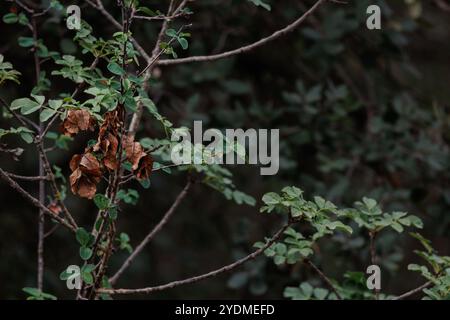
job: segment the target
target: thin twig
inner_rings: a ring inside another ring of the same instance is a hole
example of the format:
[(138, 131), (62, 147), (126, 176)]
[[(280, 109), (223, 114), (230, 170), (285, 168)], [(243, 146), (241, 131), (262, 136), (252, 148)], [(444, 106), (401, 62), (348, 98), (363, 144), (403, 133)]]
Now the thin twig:
[(342, 300), (342, 298), (335, 287), (334, 286), (329, 278), (309, 259), (306, 259), (303, 261), (313, 268), (320, 277), (328, 286), (335, 294), (339, 300)]
[(43, 211), (53, 219), (73, 232), (77, 231), (72, 225), (62, 218), (58, 216), (53, 212), (42, 204), (39, 200), (32, 196), (26, 191), (16, 182), (8, 176), (8, 175), (4, 170), (0, 168), (0, 177), (6, 182), (15, 190), (31, 203), (35, 206)]
[(245, 46), (229, 51), (218, 54), (213, 55), (201, 56), (194, 56), (185, 58), (175, 59), (170, 59), (160, 60), (156, 63), (159, 65), (172, 65), (185, 63), (213, 61), (221, 59), (248, 52), (264, 45), (294, 30), (305, 21), (307, 17), (313, 13), (325, 0), (318, 0), (315, 4), (298, 19), (286, 27), (275, 32), (271, 35), (253, 43), (249, 45)]
[(50, 180), (49, 176), (28, 176), (18, 175), (7, 172), (6, 173), (7, 175), (12, 178), (17, 180), (30, 181), (31, 181)]
[(290, 225), (290, 222), (278, 230), (274, 236), (262, 247), (250, 254), (243, 258), (223, 267), (207, 273), (182, 280), (174, 281), (166, 284), (153, 287), (149, 287), (136, 289), (113, 289), (103, 288), (98, 290), (99, 293), (116, 294), (130, 294), (143, 293), (147, 294), (152, 293), (157, 291), (161, 291), (183, 285), (190, 284), (222, 274), (233, 270), (239, 267), (248, 261), (254, 259), (260, 255), (276, 241), (281, 237), (283, 233)]
[(165, 225), (169, 220), (178, 207), (182, 200), (185, 198), (192, 183), (190, 179), (189, 180), (184, 188), (177, 197), (172, 205), (160, 221), (147, 235), (134, 250), (114, 275), (114, 276), (110, 278), (110, 283), (114, 284), (122, 274), (130, 265), (143, 249), (154, 237)]
[[(37, 286), (38, 290), (43, 291), (44, 263), (44, 245), (45, 223), (45, 216), (44, 212), (42, 208), (39, 209), (38, 226), (38, 237), (37, 260), (37, 266), (38, 270), (37, 275)], [(32, 19), (31, 17), (32, 33), (34, 42), (33, 53), (35, 69), (36, 85), (37, 87), (39, 85), (41, 69), (40, 68), (40, 60), (38, 54), (38, 49), (37, 45), (38, 41), (38, 33), (35, 13), (33, 9)], [(45, 180), (39, 180), (39, 200), (41, 204), (45, 204), (46, 193), (45, 184)], [(39, 176), (44, 176), (45, 173), (43, 157), (39, 157), (38, 162), (38, 166)], [(40, 137), (44, 129), (44, 125), (39, 119), (39, 133)]]
[(392, 299), (393, 300), (401, 300), (406, 298), (415, 294), (432, 285), (434, 283), (431, 281), (429, 281), (425, 283), (417, 288), (416, 288), (398, 296)]

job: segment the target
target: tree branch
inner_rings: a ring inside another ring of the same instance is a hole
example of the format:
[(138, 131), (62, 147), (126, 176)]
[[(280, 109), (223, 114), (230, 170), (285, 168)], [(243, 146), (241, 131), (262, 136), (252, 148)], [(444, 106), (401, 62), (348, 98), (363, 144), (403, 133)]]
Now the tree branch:
[(200, 56), (194, 56), (185, 58), (177, 59), (170, 59), (160, 60), (156, 63), (159, 65), (172, 65), (185, 63), (213, 61), (221, 59), (248, 52), (264, 45), (294, 30), (305, 21), (307, 17), (313, 13), (325, 0), (318, 0), (315, 4), (298, 19), (286, 27), (275, 32), (271, 35), (258, 41), (246, 46), (236, 49), (218, 54), (214, 55)]
[(278, 230), (274, 236), (262, 247), (250, 254), (243, 258), (223, 267), (207, 273), (182, 280), (171, 282), (166, 284), (153, 287), (149, 287), (136, 289), (111, 289), (103, 288), (98, 290), (99, 293), (114, 294), (128, 294), (143, 293), (147, 294), (158, 291), (161, 291), (183, 285), (193, 283), (209, 278), (214, 277), (223, 273), (231, 271), (239, 267), (248, 261), (254, 259), (260, 255), (276, 241), (280, 238), (284, 231), (289, 227), (291, 223), (288, 223)]
[(4, 170), (0, 168), (0, 177), (6, 182), (15, 190), (35, 206), (40, 209), (46, 214), (73, 232), (77, 230), (65, 220), (58, 216), (45, 206), (37, 199), (32, 196), (26, 191), (16, 182), (8, 176), (8, 175)]
[(406, 298), (415, 294), (432, 285), (433, 283), (432, 281), (428, 281), (419, 287), (409, 291), (401, 295), (394, 298), (392, 299), (395, 300), (401, 300)]
[[(39, 208), (38, 227), (38, 237), (37, 260), (37, 266), (38, 270), (37, 275), (37, 286), (38, 290), (43, 291), (44, 263), (44, 245), (45, 223), (45, 216), (43, 208)], [(38, 41), (38, 33), (36, 19), (34, 10), (32, 10), (31, 24), (32, 28), (31, 27), (34, 42), (33, 53), (35, 69), (36, 85), (37, 87), (39, 84), (41, 71), (37, 45)], [(39, 180), (39, 202), (44, 206), (46, 195), (45, 180)], [(39, 176), (44, 176), (45, 173), (43, 160), (42, 157), (39, 157), (38, 162), (38, 168)], [(39, 120), (39, 134), (40, 136), (44, 129), (44, 124)]]
[(316, 266), (313, 262), (308, 259), (306, 259), (303, 261), (309, 265), (309, 266), (313, 268), (320, 277), (328, 286), (335, 294), (339, 300), (342, 300), (342, 298), (334, 286), (329, 278)]
[(143, 249), (154, 237), (166, 224), (169, 220), (183, 199), (185, 198), (192, 183), (190, 179), (184, 188), (177, 197), (172, 205), (157, 225), (154, 227), (134, 250), (115, 274), (110, 279), (110, 283), (113, 285), (118, 279), (122, 274), (130, 265)]
[(49, 177), (47, 176), (28, 176), (18, 175), (7, 172), (5, 172), (9, 177), (17, 180), (30, 181), (36, 181), (45, 180), (49, 180)]

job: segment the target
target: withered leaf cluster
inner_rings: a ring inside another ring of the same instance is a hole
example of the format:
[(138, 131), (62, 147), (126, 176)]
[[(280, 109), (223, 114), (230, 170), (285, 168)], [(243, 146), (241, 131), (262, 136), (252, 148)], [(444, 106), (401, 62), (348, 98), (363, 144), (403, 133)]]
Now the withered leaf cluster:
[[(73, 193), (85, 198), (91, 199), (95, 196), (97, 189), (97, 185), (100, 181), (104, 173), (119, 170), (119, 142), (121, 138), (121, 131), (122, 124), (120, 111), (116, 109), (105, 114), (104, 121), (100, 127), (97, 142), (92, 146), (86, 148), (83, 154), (75, 154), (70, 161), (70, 168), (72, 172), (70, 176), (70, 185)], [(148, 180), (152, 170), (153, 160), (151, 156), (146, 153), (141, 145), (129, 136), (124, 136), (122, 140), (122, 148), (125, 152), (126, 158), (131, 164), (133, 172), (138, 180)], [(80, 113), (74, 114), (69, 114), (63, 125), (65, 132), (76, 134), (79, 131), (85, 130), (93, 128), (92, 118), (86, 110), (88, 116)]]

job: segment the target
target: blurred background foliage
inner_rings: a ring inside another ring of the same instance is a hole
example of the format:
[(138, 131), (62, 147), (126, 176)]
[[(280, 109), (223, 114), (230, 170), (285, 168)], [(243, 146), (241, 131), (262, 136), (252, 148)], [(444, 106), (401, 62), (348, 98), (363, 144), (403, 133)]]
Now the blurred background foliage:
[[(386, 210), (408, 211), (424, 220), (424, 234), (441, 254), (450, 253), (450, 190), (449, 186), (450, 64), (450, 15), (433, 1), (407, 0), (354, 0), (345, 5), (327, 3), (296, 31), (252, 52), (222, 61), (163, 67), (154, 70), (150, 93), (160, 112), (178, 126), (192, 127), (193, 120), (203, 120), (206, 128), (280, 128), (280, 172), (274, 176), (260, 176), (256, 166), (227, 167), (234, 173), (234, 183), (241, 190), (258, 199), (265, 193), (289, 185), (297, 185), (310, 195), (320, 195), (342, 207), (350, 206), (364, 195), (377, 199)], [(119, 282), (120, 287), (137, 287), (163, 283), (208, 271), (234, 260), (253, 250), (252, 244), (270, 234), (279, 222), (258, 212), (259, 200), (256, 207), (235, 204), (203, 185), (196, 185), (170, 222), (134, 263)], [(177, 50), (179, 57), (217, 53), (242, 46), (268, 35), (299, 17), (315, 1), (265, 0), (272, 10), (240, 0), (203, 0), (190, 3), (189, 8), (195, 13), (188, 18), (175, 21), (172, 28), (191, 22), (191, 37), (188, 51)], [(35, 285), (36, 265), (37, 211), (2, 182), (0, 186), (0, 298), (23, 298), (22, 287)], [(296, 286), (306, 281), (313, 285), (321, 284), (313, 271), (302, 265), (276, 266), (267, 258), (261, 257), (232, 274), (153, 295), (158, 298), (282, 298), (285, 286)], [(166, 175), (160, 171), (153, 175), (150, 189), (141, 191), (137, 205), (125, 208), (121, 218), (123, 231), (129, 233), (131, 246), (137, 244), (165, 212), (184, 185), (185, 175)], [(333, 279), (358, 282), (359, 273), (348, 274), (343, 280), (344, 271), (364, 272), (370, 263), (367, 235), (356, 228), (352, 238), (338, 236), (322, 241), (315, 250), (314, 260)], [(423, 282), (405, 267), (418, 259), (412, 252), (419, 244), (390, 230), (377, 240), (379, 260), (383, 271), (382, 288), (386, 293), (399, 293)], [(9, 84), (0, 88), (0, 94), (7, 102), (27, 94), (33, 86), (33, 71), (31, 54), (17, 44), (17, 38), (30, 32), (25, 28), (1, 22), (0, 53), (22, 73), (20, 86)], [(78, 264), (76, 244), (66, 230), (57, 230), (46, 242), (46, 258), (45, 291), (61, 297), (72, 297), (58, 277), (67, 264)], [(41, 21), (40, 33), (49, 49), (75, 55), (89, 65), (90, 61), (73, 42), (74, 31), (67, 30), (62, 16), (51, 10)], [(96, 34), (108, 39), (116, 30), (100, 14), (82, 1), (62, 1), (62, 4), (80, 4), (83, 19), (92, 25)], [(12, 173), (35, 175), (37, 166), (35, 153), (26, 149), (19, 162), (1, 154), (0, 165)], [(146, 50), (152, 50), (160, 22), (134, 22), (133, 33)], [(92, 202), (69, 195), (68, 204), (78, 219), (86, 224), (92, 223), (96, 211)], [(67, 151), (53, 153), (51, 159), (67, 176), (70, 157), (82, 149), (86, 141), (67, 142)], [(382, 31), (371, 31), (366, 28), (366, 7), (378, 3), (382, 9)], [(161, 130), (149, 120), (144, 120), (138, 137), (161, 137)], [(53, 96), (74, 85), (58, 78), (46, 94)], [(168, 1), (141, 1), (143, 5), (164, 11)], [(115, 1), (104, 1), (105, 7), (119, 18)], [(2, 1), (0, 7), (2, 15), (15, 8), (10, 2)], [(124, 251), (115, 257), (113, 269), (117, 268), (126, 256)], [(25, 188), (37, 193), (37, 184), (24, 181)], [(8, 128), (11, 120), (1, 117), (1, 128)]]

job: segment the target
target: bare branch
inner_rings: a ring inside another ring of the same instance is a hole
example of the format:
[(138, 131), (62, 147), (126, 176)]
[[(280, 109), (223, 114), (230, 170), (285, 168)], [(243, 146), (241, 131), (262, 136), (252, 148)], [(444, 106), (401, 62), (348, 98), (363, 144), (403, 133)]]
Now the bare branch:
[(64, 214), (71, 224), (76, 228), (78, 227), (73, 217), (61, 198), (61, 193), (56, 182), (56, 178), (54, 174), (49, 161), (46, 154), (42, 140), (36, 144), (39, 155), (42, 162), (43, 170), (49, 178), (55, 197), (61, 206)]
[(433, 283), (432, 281), (428, 281), (419, 287), (409, 291), (401, 295), (394, 298), (392, 299), (395, 300), (401, 300), (406, 298), (415, 294), (432, 285)]
[(49, 180), (49, 177), (47, 176), (28, 176), (18, 175), (7, 172), (5, 172), (9, 177), (17, 180), (32, 181)]
[(134, 250), (119, 269), (114, 275), (114, 276), (110, 278), (110, 283), (114, 284), (122, 274), (130, 265), (143, 249), (154, 237), (166, 224), (169, 220), (183, 199), (185, 198), (192, 183), (190, 179), (189, 180), (184, 188), (177, 197), (172, 205), (160, 221), (147, 235), (141, 242)]
[(99, 293), (116, 294), (128, 294), (143, 293), (148, 294), (154, 292), (161, 291), (183, 285), (193, 283), (219, 275), (223, 273), (231, 271), (239, 267), (248, 261), (254, 259), (260, 255), (276, 241), (280, 238), (284, 231), (289, 227), (291, 223), (288, 223), (278, 230), (274, 236), (262, 247), (250, 254), (243, 258), (223, 267), (202, 275), (196, 276), (182, 280), (171, 282), (163, 285), (152, 287), (141, 288), (137, 289), (111, 289), (103, 288), (98, 290)]
[(26, 191), (16, 182), (8, 176), (8, 175), (4, 170), (0, 168), (0, 177), (6, 182), (15, 190), (18, 192), (35, 206), (40, 209), (46, 214), (73, 232), (77, 231), (75, 228), (62, 218), (54, 214), (51, 210), (46, 207), (37, 199), (32, 196)]
[(313, 268), (320, 277), (328, 286), (335, 294), (339, 300), (342, 300), (342, 298), (334, 286), (329, 278), (316, 266), (313, 262), (308, 259), (306, 259), (303, 261)]
[(200, 62), (213, 61), (221, 59), (248, 52), (264, 45), (294, 30), (305, 21), (307, 17), (311, 15), (325, 0), (318, 0), (315, 4), (298, 19), (286, 27), (275, 32), (271, 35), (258, 41), (246, 46), (236, 49), (218, 54), (214, 55), (200, 56), (194, 56), (185, 58), (177, 59), (172, 59), (160, 60), (156, 63), (159, 65), (170, 65), (195, 62)]

